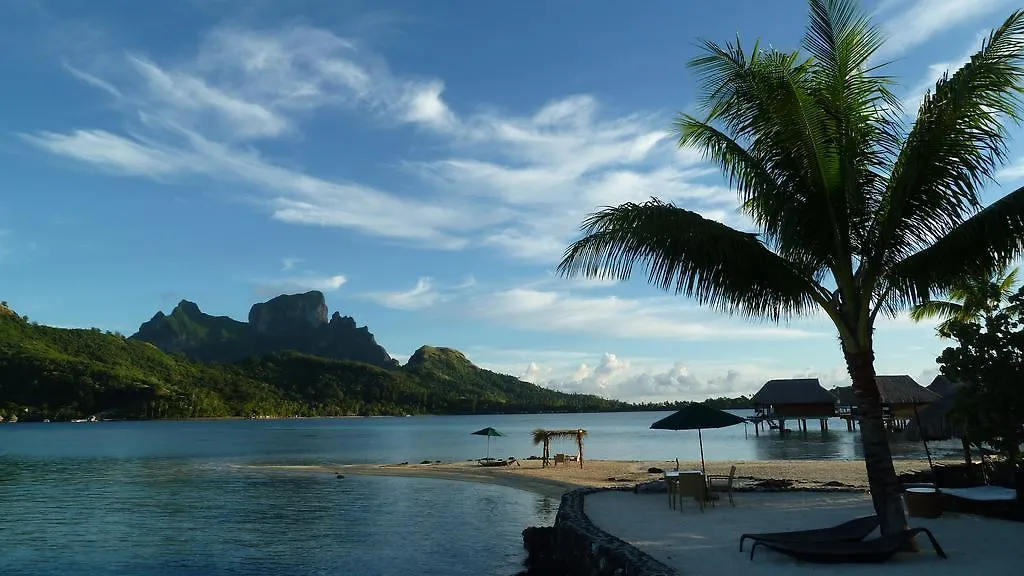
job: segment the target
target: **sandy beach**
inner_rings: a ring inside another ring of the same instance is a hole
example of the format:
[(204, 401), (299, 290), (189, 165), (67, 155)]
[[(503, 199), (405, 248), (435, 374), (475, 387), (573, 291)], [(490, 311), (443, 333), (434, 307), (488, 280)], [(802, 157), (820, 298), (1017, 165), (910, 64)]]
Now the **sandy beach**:
[[(538, 493), (558, 499), (565, 491), (580, 487), (610, 487), (633, 486), (639, 483), (662, 478), (659, 472), (648, 472), (652, 468), (666, 470), (675, 468), (675, 461), (621, 461), (599, 460), (586, 461), (582, 469), (575, 463), (563, 466), (543, 468), (540, 460), (520, 460), (518, 466), (514, 464), (504, 467), (483, 467), (472, 461), (423, 464), (373, 464), (322, 466), (263, 466), (259, 468), (352, 475), (389, 475), (434, 478), (498, 484)], [(791, 480), (794, 487), (811, 488), (827, 488), (826, 483), (838, 483), (848, 487), (866, 488), (867, 480), (863, 460), (780, 460), (769, 461), (708, 462), (706, 466), (708, 474), (728, 474), (730, 465), (737, 465), (737, 485), (743, 486), (766, 480)], [(902, 460), (895, 462), (897, 472), (927, 469), (928, 463), (924, 460)], [(679, 463), (682, 470), (700, 469), (700, 462), (687, 461)]]

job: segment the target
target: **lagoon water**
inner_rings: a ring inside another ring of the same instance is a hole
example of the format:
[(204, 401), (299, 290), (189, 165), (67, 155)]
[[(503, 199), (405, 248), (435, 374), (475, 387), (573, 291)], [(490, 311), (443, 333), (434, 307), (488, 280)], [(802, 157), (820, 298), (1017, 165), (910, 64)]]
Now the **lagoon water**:
[[(648, 430), (650, 424), (668, 413), (510, 415), (441, 417), (17, 424), (0, 426), (0, 567), (7, 573), (28, 575), (72, 572), (82, 575), (119, 573), (137, 575), (160, 574), (513, 574), (523, 557), (520, 533), (527, 526), (551, 523), (558, 504), (556, 500), (506, 487), (439, 480), (389, 477), (349, 477), (341, 481), (330, 475), (254, 470), (244, 464), (335, 464), (469, 459), (484, 456), (486, 439), (468, 433), (492, 425), (507, 435), (491, 440), (491, 455), (524, 457), (540, 452), (529, 440), (534, 428), (587, 428), (585, 456), (592, 459), (691, 460), (699, 457), (695, 433)], [(774, 432), (755, 437), (751, 425), (703, 432), (707, 460), (735, 460), (861, 457), (858, 438), (837, 420), (828, 434), (814, 429), (805, 436), (795, 432), (784, 439)], [(923, 458), (920, 443), (893, 442), (896, 458)], [(956, 453), (956, 443), (938, 443), (932, 453), (940, 457)], [(552, 446), (553, 451), (572, 451), (569, 442)]]

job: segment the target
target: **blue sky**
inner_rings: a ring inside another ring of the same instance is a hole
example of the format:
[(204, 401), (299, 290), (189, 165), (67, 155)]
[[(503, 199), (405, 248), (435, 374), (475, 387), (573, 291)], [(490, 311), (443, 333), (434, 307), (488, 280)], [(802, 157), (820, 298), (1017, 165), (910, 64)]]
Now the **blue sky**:
[[(95, 326), (132, 334), (141, 322), (187, 297), (208, 313), (244, 319), (251, 304), (279, 293), (321, 289), (330, 307), (367, 324), (391, 354), (403, 361), (421, 344), (455, 346), (479, 364), (553, 387), (635, 400), (687, 399), (755, 391), (767, 378), (817, 375), (828, 385), (844, 383), (845, 373), (833, 330), (824, 321), (775, 326), (722, 317), (634, 280), (620, 284), (557, 279), (551, 271), (585, 215), (600, 206), (657, 196), (742, 228), (734, 193), (693, 152), (676, 150), (667, 132), (674, 114), (694, 105), (694, 79), (685, 66), (699, 39), (761, 38), (780, 48), (797, 47), (807, 10), (803, 0), (707, 2), (525, 1), (521, 2), (196, 0), (140, 3), (133, 0), (24, 0), (0, 4), (0, 75), (5, 78), (0, 122), (0, 298), (40, 323), (71, 327)], [(867, 4), (891, 39), (883, 54), (911, 103), (950, 66), (959, 66), (980, 44), (980, 36), (1008, 16), (1015, 3), (1001, 0), (887, 0)], [(943, 345), (931, 328), (900, 319), (879, 321), (876, 366), (881, 373), (907, 373), (927, 385)], [(1017, 141), (999, 183), (988, 191), (988, 201), (1023, 183), (1024, 147)]]

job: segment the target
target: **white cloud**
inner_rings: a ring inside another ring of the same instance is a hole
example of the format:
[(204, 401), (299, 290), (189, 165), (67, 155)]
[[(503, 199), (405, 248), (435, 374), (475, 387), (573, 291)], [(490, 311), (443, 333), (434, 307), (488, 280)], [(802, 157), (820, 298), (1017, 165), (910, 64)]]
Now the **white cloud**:
[(990, 31), (986, 30), (977, 34), (975, 38), (965, 50), (955, 58), (946, 61), (930, 64), (924, 77), (920, 82), (909, 90), (902, 100), (904, 105), (904, 113), (910, 117), (915, 119), (926, 92), (934, 90), (935, 85), (942, 76), (948, 72), (952, 74), (969, 61), (971, 57), (981, 48), (982, 41), (988, 37)]
[(76, 130), (69, 133), (42, 132), (22, 135), (25, 140), (39, 147), (55, 154), (71, 157), (111, 171), (132, 175), (156, 177), (178, 174), (187, 171), (192, 158), (189, 152), (163, 149), (140, 141), (128, 139), (102, 130)]
[(366, 295), (370, 298), (385, 307), (402, 310), (416, 310), (432, 306), (443, 297), (435, 288), (433, 279), (429, 277), (421, 277), (413, 288), (405, 291), (383, 292), (373, 292)]
[(825, 388), (849, 384), (845, 366), (784, 368), (773, 362), (762, 363), (740, 362), (730, 365), (706, 364), (663, 358), (625, 358), (618, 354), (606, 352), (602, 354), (568, 354), (562, 359), (544, 356), (542, 351), (535, 351), (538, 359), (524, 364), (492, 364), (485, 367), (512, 374), (524, 380), (562, 391), (594, 394), (634, 402), (654, 402), (688, 400), (702, 400), (710, 397), (752, 395), (770, 378), (786, 378), (817, 377)]
[(256, 292), (261, 296), (272, 297), (284, 294), (300, 293), (315, 290), (323, 292), (332, 292), (338, 290), (348, 281), (344, 275), (334, 275), (332, 276), (303, 276), (263, 280), (256, 283)]
[(999, 178), (1008, 182), (1018, 181), (1024, 179), (1024, 157), (1019, 157), (1017, 161), (1004, 169), (997, 174)]
[[(378, 57), (354, 41), (308, 25), (259, 30), (233, 26), (216, 28), (205, 36), (194, 57), (171, 64), (131, 52), (113, 67), (109, 56), (96, 55), (94, 65), (66, 65), (70, 74), (113, 97), (131, 123), (123, 134), (89, 127), (64, 133), (40, 132), (22, 135), (27, 141), (44, 150), (114, 172), (169, 181), (184, 176), (202, 176), (246, 185), (245, 192), (259, 192), (253, 200), (277, 220), (297, 224), (347, 228), (428, 248), (455, 249), (481, 244), (522, 259), (550, 263), (557, 260), (586, 214), (601, 206), (658, 197), (679, 202), (724, 221), (734, 217), (735, 197), (727, 188), (698, 183), (713, 172), (698, 167), (693, 151), (677, 151), (666, 132), (668, 116), (652, 113), (613, 117), (603, 116), (596, 98), (584, 94), (552, 100), (531, 114), (511, 115), (494, 109), (460, 116), (445, 101), (443, 80), (397, 75)], [(268, 140), (301, 136), (301, 125), (326, 107), (356, 110), (380, 125), (419, 127), (446, 145), (427, 150), (432, 157), (407, 161), (415, 197), (394, 193), (369, 184), (319, 177), (293, 165), (284, 166), (259, 148)]]
[(735, 321), (685, 303), (681, 298), (663, 297), (632, 299), (613, 296), (600, 297), (578, 296), (568, 292), (548, 291), (531, 288), (513, 288), (507, 290), (479, 294), (465, 302), (465, 310), (476, 317), (507, 326), (532, 331), (544, 331), (568, 334), (602, 334), (610, 338), (665, 340), (772, 340), (808, 338), (822, 335), (815, 331), (772, 326), (761, 326)]
[[(500, 362), (481, 362), (482, 367), (516, 376), (524, 380), (557, 390), (591, 394), (633, 402), (697, 401), (712, 397), (752, 395), (767, 381), (774, 378), (817, 378), (825, 389), (851, 384), (844, 365), (818, 365), (780, 362), (776, 359), (743, 359), (731, 364), (711, 363), (683, 359), (627, 357), (611, 352), (598, 353), (531, 351), (491, 351), (479, 353), (480, 357), (499, 358)], [(899, 370), (881, 373), (908, 373), (921, 385), (929, 385), (936, 372), (935, 367), (924, 362), (910, 363), (902, 362)], [(515, 359), (533, 356), (534, 360), (519, 363)]]
[(962, 25), (1012, 3), (1008, 0), (912, 0), (903, 2), (889, 2), (883, 7), (886, 12), (896, 11), (888, 15), (882, 23), (882, 29), (888, 40), (877, 53), (876, 58), (883, 60), (894, 58), (948, 30)]
[(302, 262), (302, 258), (292, 257), (286, 257), (281, 259), (282, 266), (281, 271), (288, 271), (294, 268), (298, 264)]

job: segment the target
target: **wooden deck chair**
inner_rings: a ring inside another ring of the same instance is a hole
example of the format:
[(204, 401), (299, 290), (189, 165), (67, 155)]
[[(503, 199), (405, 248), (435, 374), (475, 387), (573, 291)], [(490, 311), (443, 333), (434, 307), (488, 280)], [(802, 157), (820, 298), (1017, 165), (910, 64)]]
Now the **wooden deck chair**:
[(666, 483), (670, 509), (675, 509), (677, 505), (679, 484), (678, 477), (670, 477), (666, 475), (665, 478)]
[(698, 504), (703, 514), (708, 494), (706, 481), (703, 475), (693, 474), (683, 474), (678, 477), (677, 495), (678, 495), (680, 509), (682, 512), (682, 504), (684, 500), (691, 498), (695, 500)]
[(734, 507), (735, 505), (733, 497), (733, 486), (736, 470), (736, 466), (732, 465), (728, 476), (720, 475), (707, 475), (709, 493), (722, 492), (727, 493), (730, 504)]
[(565, 464), (567, 463), (566, 455), (563, 453), (556, 453), (555, 455), (554, 462), (554, 466), (556, 466), (560, 463)]

